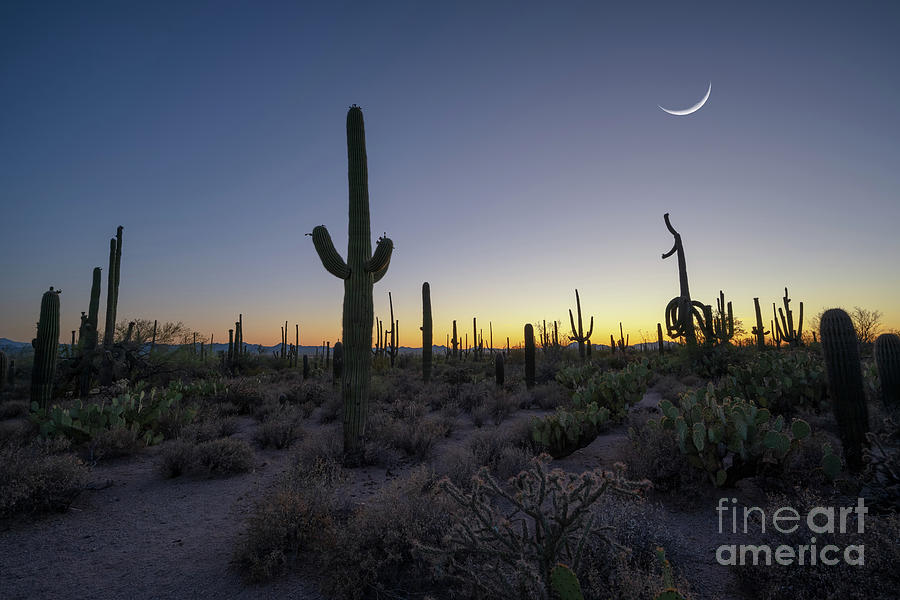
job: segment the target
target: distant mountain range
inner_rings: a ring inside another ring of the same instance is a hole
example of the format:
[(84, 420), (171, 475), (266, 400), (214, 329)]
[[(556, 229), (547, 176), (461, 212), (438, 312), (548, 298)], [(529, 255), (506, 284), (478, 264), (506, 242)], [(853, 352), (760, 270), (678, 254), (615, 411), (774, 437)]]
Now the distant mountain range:
[[(0, 350), (7, 352), (18, 353), (31, 350), (31, 342), (20, 342), (0, 337)], [(273, 352), (280, 352), (281, 345), (262, 346), (251, 344), (245, 344), (248, 351), (255, 354), (261, 349), (263, 354), (269, 355)], [(322, 346), (300, 346), (300, 354), (315, 355), (317, 351), (321, 351)], [(632, 344), (628, 348), (643, 349), (650, 351), (657, 349), (657, 342), (642, 344)], [(407, 347), (403, 346), (398, 349), (401, 353), (421, 352), (421, 347)], [(229, 344), (217, 343), (212, 346), (213, 352), (227, 351)], [(601, 350), (609, 350), (609, 345), (593, 344), (591, 348)], [(446, 347), (442, 345), (432, 347), (435, 353), (446, 351)], [(181, 345), (166, 345), (158, 344), (156, 348), (177, 348)], [(676, 346), (675, 342), (663, 341), (666, 347)], [(577, 347), (577, 343), (572, 343), (568, 347)], [(502, 350), (502, 348), (495, 348), (495, 350)]]

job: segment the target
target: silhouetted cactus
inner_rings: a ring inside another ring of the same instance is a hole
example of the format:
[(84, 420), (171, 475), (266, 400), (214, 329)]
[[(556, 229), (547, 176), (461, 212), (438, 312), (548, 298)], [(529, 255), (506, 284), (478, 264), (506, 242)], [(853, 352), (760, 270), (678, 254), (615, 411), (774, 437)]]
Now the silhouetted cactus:
[(876, 339), (874, 347), (874, 354), (881, 387), (882, 400), (886, 406), (895, 406), (900, 405), (900, 336), (893, 333), (886, 333), (881, 335)]
[(585, 358), (585, 342), (588, 342), (592, 334), (593, 326), (593, 316), (591, 316), (590, 326), (586, 335), (583, 331), (583, 325), (579, 294), (577, 288), (575, 291), (576, 295), (577, 325), (577, 331), (571, 308), (569, 311), (570, 321), (572, 329), (572, 333), (571, 337), (573, 341), (578, 341), (579, 355), (583, 361)]
[[(789, 307), (790, 299), (788, 295), (788, 290), (785, 286), (785, 294), (783, 298), (784, 309), (778, 308), (774, 320), (776, 330), (780, 339), (789, 343), (791, 348), (801, 346), (802, 340), (803, 302), (799, 304), (800, 308), (797, 329), (794, 331), (793, 314)], [(775, 305), (773, 302), (773, 313), (775, 310)]]
[(495, 362), (495, 378), (497, 386), (503, 386), (505, 378), (504, 359), (502, 353), (497, 353), (494, 358)]
[(658, 345), (658, 351), (661, 355), (664, 351), (664, 343), (661, 323), (657, 323)]
[(37, 336), (33, 341), (35, 354), (32, 370), (31, 401), (37, 403), (41, 408), (46, 409), (52, 396), (54, 380), (56, 371), (60, 331), (59, 326), (59, 318), (60, 306), (59, 297), (60, 291), (50, 287), (49, 291), (45, 292), (42, 297), (40, 315), (37, 328)]
[(525, 339), (525, 380), (527, 389), (533, 388), (535, 384), (535, 344), (533, 327), (530, 323), (525, 325), (524, 331)]
[(726, 344), (734, 337), (734, 324), (732, 302), (725, 303), (724, 292), (720, 290), (720, 295), (717, 301), (717, 315), (712, 318), (711, 329), (711, 333), (714, 340), (720, 344)]
[(756, 320), (756, 324), (752, 329), (752, 334), (756, 337), (757, 343), (757, 347), (761, 350), (765, 348), (765, 336), (771, 332), (765, 330), (761, 315), (761, 312), (759, 304), (759, 297), (754, 298), (754, 303)]
[(452, 346), (452, 355), (454, 359), (459, 359), (459, 342), (457, 334), (457, 323), (454, 319), (452, 327), (452, 338), (451, 342)]
[(303, 357), (302, 375), (304, 380), (308, 379), (310, 374), (310, 370), (309, 361), (308, 355), (304, 354)]
[(332, 367), (332, 374), (334, 383), (338, 382), (342, 376), (344, 359), (343, 356), (343, 344), (339, 341), (335, 343), (333, 350)]
[(373, 285), (387, 273), (393, 248), (393, 242), (386, 237), (379, 238), (375, 252), (371, 251), (371, 239), (367, 174), (367, 163), (363, 115), (360, 108), (353, 104), (347, 115), (348, 178), (349, 188), (349, 243), (346, 263), (335, 250), (330, 234), (324, 226), (317, 226), (312, 233), (313, 241), (324, 268), (344, 282), (343, 325), (342, 341), (344, 345), (345, 363), (342, 380), (344, 451), (346, 464), (353, 465), (362, 462), (369, 398), (373, 318)]
[(119, 272), (122, 252), (122, 238), (123, 226), (118, 226), (117, 231), (116, 238), (110, 239), (110, 251), (108, 277), (107, 296), (106, 317), (104, 335), (104, 347), (109, 348), (114, 342), (118, 295), (120, 276)]
[(852, 470), (858, 471), (863, 467), (862, 452), (866, 440), (865, 435), (868, 431), (868, 416), (857, 339), (851, 318), (846, 312), (840, 309), (829, 309), (821, 316), (820, 329), (821, 343), (825, 359), (828, 384), (834, 413), (838, 426), (847, 465)]
[(433, 329), (430, 294), (430, 286), (428, 282), (424, 282), (422, 286), (423, 317), (422, 334), (422, 357), (423, 379), (425, 383), (429, 382), (431, 377), (433, 350)]
[(671, 224), (669, 218), (669, 213), (665, 213), (664, 220), (667, 228), (674, 238), (674, 244), (670, 251), (662, 255), (662, 260), (677, 253), (680, 289), (680, 296), (671, 300), (666, 309), (666, 320), (668, 335), (673, 338), (684, 337), (689, 346), (696, 346), (696, 336), (693, 323), (695, 312), (695, 306), (699, 305), (702, 310), (702, 305), (691, 300), (686, 269), (686, 261), (681, 237)]
[(98, 343), (98, 330), (99, 306), (102, 280), (100, 267), (94, 267), (92, 275), (92, 283), (88, 314), (82, 318), (81, 331), (79, 337), (79, 347), (81, 358), (79, 381), (79, 397), (86, 398), (89, 394), (91, 381), (94, 369), (94, 356)]

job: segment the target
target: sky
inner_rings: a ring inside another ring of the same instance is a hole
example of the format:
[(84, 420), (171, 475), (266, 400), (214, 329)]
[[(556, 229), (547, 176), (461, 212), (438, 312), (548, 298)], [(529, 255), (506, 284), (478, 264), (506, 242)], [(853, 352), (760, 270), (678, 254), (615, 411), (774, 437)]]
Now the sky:
[[(566, 327), (578, 288), (585, 320), (594, 317), (594, 342), (603, 344), (621, 321), (632, 342), (653, 339), (667, 302), (679, 293), (676, 259), (661, 260), (673, 241), (662, 220), (666, 211), (682, 236), (693, 298), (714, 305), (721, 289), (749, 330), (757, 296), (767, 324), (787, 285), (795, 307), (803, 300), (807, 322), (825, 306), (881, 310), (885, 328), (900, 328), (900, 199), (900, 35), (900, 5), (894, 2), (642, 2), (613, 4), (597, 2), (10, 2), (0, 3), (0, 336), (27, 342), (34, 336), (41, 294), (51, 285), (61, 290), (61, 338), (65, 342), (88, 306), (92, 267), (104, 268), (104, 297), (109, 238), (125, 226), (118, 317), (176, 321), (221, 340), (242, 312), (245, 342), (278, 343), (283, 322), (300, 323), (302, 345), (340, 339), (343, 284), (324, 270), (306, 233), (324, 223), (342, 256), (347, 252), (348, 202), (345, 117), (351, 103), (365, 111), (372, 239), (386, 233), (396, 245), (388, 274), (374, 286), (375, 315), (387, 321), (390, 291), (402, 345), (421, 345), (421, 282), (430, 282), (436, 342), (442, 344), (454, 318), (465, 333), (476, 316), (486, 335), (491, 322), (496, 346), (522, 341), (524, 323), (560, 319)], [(672, 116), (658, 109), (691, 107), (712, 83), (707, 105), (690, 116)]]

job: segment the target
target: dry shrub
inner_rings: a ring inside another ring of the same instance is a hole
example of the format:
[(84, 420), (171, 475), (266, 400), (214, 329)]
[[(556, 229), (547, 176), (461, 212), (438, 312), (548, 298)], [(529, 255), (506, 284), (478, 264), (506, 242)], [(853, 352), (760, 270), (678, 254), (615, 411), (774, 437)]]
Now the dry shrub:
[(23, 417), (28, 417), (29, 413), (28, 403), (15, 401), (8, 401), (0, 405), (0, 420), (5, 420)]
[(233, 563), (251, 581), (266, 580), (296, 564), (296, 559), (307, 553), (312, 553), (310, 564), (324, 551), (333, 546), (336, 526), (335, 489), (346, 480), (346, 476), (338, 463), (331, 459), (319, 457), (310, 462), (297, 459), (277, 484), (256, 506), (253, 514), (249, 519), (246, 532), (234, 552)]
[(313, 464), (319, 458), (340, 463), (343, 455), (343, 448), (342, 429), (338, 426), (309, 431), (295, 447), (294, 453), (295, 461), (304, 464)]
[(201, 421), (197, 421), (184, 427), (181, 431), (179, 438), (199, 443), (230, 436), (238, 430), (239, 425), (237, 419), (233, 417), (211, 417)]
[(269, 415), (265, 421), (258, 426), (253, 438), (264, 448), (273, 447), (279, 449), (286, 449), (302, 436), (302, 432), (300, 424), (303, 418), (301, 411), (293, 407), (287, 406), (282, 409)]
[(356, 600), (366, 597), (418, 597), (435, 589), (437, 583), (426, 563), (414, 550), (415, 544), (419, 542), (431, 545), (439, 543), (450, 522), (450, 515), (453, 509), (445, 497), (438, 492), (435, 476), (422, 466), (411, 472), (407, 477), (394, 480), (381, 489), (364, 504), (357, 507), (347, 522), (342, 524), (335, 532), (335, 544), (324, 553), (321, 571), (327, 575), (321, 583), (322, 590), (330, 598)]
[(78, 458), (70, 454), (55, 454), (57, 448), (51, 443), (33, 443), (26, 446), (16, 448), (10, 447), (0, 448), (0, 518), (7, 518), (21, 514), (34, 514), (66, 510), (71, 503), (86, 485), (89, 471)]
[(139, 451), (145, 444), (139, 437), (137, 432), (131, 429), (123, 427), (116, 428), (102, 431), (91, 443), (91, 452), (95, 461), (104, 458), (115, 458), (125, 456), (129, 456)]
[(202, 443), (196, 446), (197, 464), (211, 475), (229, 475), (247, 472), (253, 469), (254, 461), (254, 453), (248, 443), (242, 440), (231, 438), (223, 438)]
[(180, 476), (189, 472), (195, 469), (197, 463), (196, 448), (195, 444), (182, 439), (178, 439), (167, 443), (162, 447), (160, 453), (159, 470), (162, 476), (166, 478), (172, 478)]
[(339, 394), (335, 394), (328, 397), (321, 407), (319, 415), (319, 422), (323, 424), (328, 424), (341, 419), (343, 414), (343, 402)]

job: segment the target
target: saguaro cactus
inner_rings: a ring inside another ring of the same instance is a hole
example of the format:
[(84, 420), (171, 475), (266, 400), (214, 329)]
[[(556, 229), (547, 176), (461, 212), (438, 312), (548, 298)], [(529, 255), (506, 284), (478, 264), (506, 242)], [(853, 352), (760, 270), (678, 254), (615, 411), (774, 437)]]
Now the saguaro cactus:
[(527, 389), (533, 388), (535, 384), (535, 343), (533, 326), (530, 323), (525, 325), (524, 331), (525, 341), (525, 380)]
[[(793, 327), (793, 313), (789, 306), (790, 300), (787, 287), (785, 287), (785, 293), (783, 300), (784, 310), (778, 308), (774, 318), (775, 327), (781, 340), (788, 342), (791, 348), (798, 347), (802, 342), (803, 302), (800, 302), (799, 318), (796, 331)], [(775, 311), (775, 305), (773, 302), (773, 314)]]
[(118, 292), (120, 277), (120, 267), (122, 252), (122, 239), (123, 227), (119, 225), (115, 238), (110, 239), (110, 252), (108, 276), (106, 316), (103, 346), (107, 348), (113, 345), (115, 333), (115, 325), (117, 312)]
[(422, 286), (423, 317), (422, 332), (422, 358), (423, 380), (427, 384), (430, 380), (432, 367), (433, 341), (433, 329), (431, 305), (430, 292), (430, 286), (428, 282), (424, 282)]
[(497, 386), (502, 387), (504, 383), (505, 375), (503, 354), (498, 352), (494, 358), (495, 364), (495, 378)]
[(337, 253), (327, 229), (320, 225), (313, 229), (312, 236), (316, 250), (326, 270), (344, 281), (343, 324), (342, 340), (344, 345), (345, 361), (342, 383), (344, 452), (347, 465), (359, 464), (362, 459), (369, 397), (373, 319), (373, 285), (387, 273), (393, 248), (393, 242), (387, 237), (379, 238), (375, 252), (371, 248), (371, 239), (367, 174), (367, 162), (363, 114), (358, 106), (354, 105), (348, 110), (346, 126), (347, 132), (349, 200), (349, 243), (346, 263)]
[(881, 385), (882, 399), (886, 406), (892, 406), (900, 405), (900, 336), (892, 333), (886, 333), (879, 336), (875, 341), (874, 350), (876, 365)]
[(821, 318), (820, 327), (821, 342), (825, 359), (829, 390), (847, 464), (851, 470), (860, 470), (863, 466), (862, 448), (866, 440), (865, 435), (868, 431), (868, 417), (857, 338), (852, 321), (848, 314), (840, 309), (828, 309)]
[(576, 307), (578, 318), (577, 331), (571, 308), (569, 313), (572, 330), (572, 335), (570, 336), (573, 340), (578, 342), (579, 353), (581, 360), (585, 360), (585, 342), (589, 341), (592, 334), (593, 326), (593, 316), (591, 316), (590, 326), (586, 335), (583, 331), (583, 325), (579, 294), (576, 288)]
[(60, 291), (50, 287), (49, 291), (43, 293), (37, 332), (37, 336), (33, 341), (35, 356), (32, 370), (31, 401), (37, 403), (42, 408), (46, 408), (51, 398), (57, 362), (59, 339), (59, 316), (60, 308), (59, 297)]
[(691, 299), (689, 289), (685, 255), (681, 236), (670, 223), (669, 213), (664, 213), (665, 225), (674, 238), (674, 244), (670, 251), (662, 255), (663, 260), (677, 253), (680, 290), (680, 296), (672, 299), (666, 307), (666, 323), (668, 335), (673, 338), (683, 337), (690, 348), (697, 345), (696, 334), (694, 330), (694, 316), (700, 317), (704, 305)]
[(451, 342), (452, 346), (452, 355), (454, 359), (459, 359), (459, 342), (457, 334), (457, 323), (454, 319), (452, 326), (452, 338)]
[(752, 334), (757, 338), (757, 347), (761, 350), (765, 348), (765, 336), (771, 332), (765, 330), (761, 315), (761, 312), (759, 304), (759, 297), (754, 298), (754, 303), (756, 319), (756, 324), (752, 329)]
[(92, 275), (92, 283), (88, 315), (83, 319), (79, 339), (81, 359), (81, 371), (79, 377), (79, 396), (84, 399), (88, 396), (94, 368), (93, 356), (98, 344), (98, 330), (99, 306), (102, 280), (100, 267), (94, 267)]

